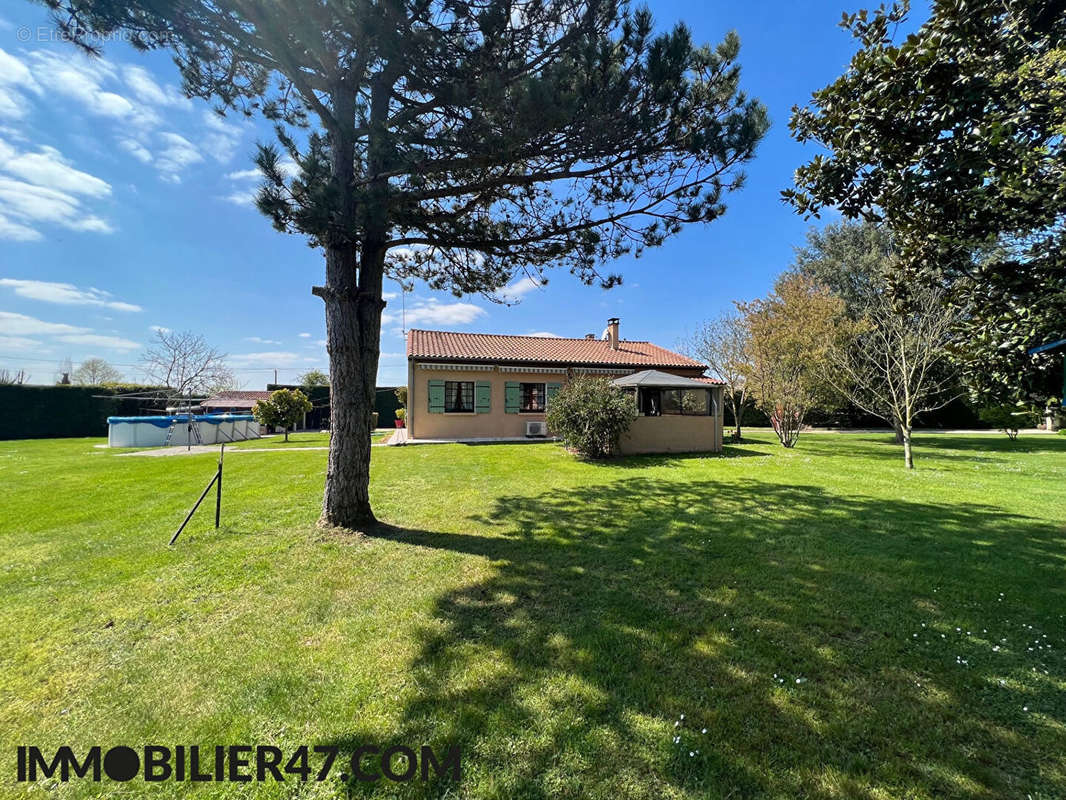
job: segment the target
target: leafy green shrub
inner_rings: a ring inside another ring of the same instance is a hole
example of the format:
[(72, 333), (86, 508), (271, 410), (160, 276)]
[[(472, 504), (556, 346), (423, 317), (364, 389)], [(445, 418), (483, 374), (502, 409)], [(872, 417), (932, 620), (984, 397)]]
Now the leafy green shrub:
[(617, 452), (619, 441), (637, 415), (634, 402), (605, 378), (577, 377), (564, 384), (549, 402), (545, 418), (549, 430), (561, 439), (565, 446), (589, 458), (605, 458)]
[(1015, 405), (1008, 404), (988, 406), (979, 410), (979, 419), (1005, 432), (1012, 441), (1016, 439), (1021, 428), (1038, 425), (1040, 417), (1039, 412), (1034, 408), (1020, 403)]

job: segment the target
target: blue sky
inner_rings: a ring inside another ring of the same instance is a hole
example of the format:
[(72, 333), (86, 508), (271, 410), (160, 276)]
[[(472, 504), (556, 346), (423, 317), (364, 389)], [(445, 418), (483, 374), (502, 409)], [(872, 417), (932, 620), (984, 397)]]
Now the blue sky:
[[(219, 119), (206, 103), (181, 96), (177, 71), (165, 54), (139, 54), (120, 41), (106, 43), (103, 60), (90, 61), (56, 38), (43, 8), (27, 2), (4, 4), (0, 25), (0, 368), (26, 370), (32, 383), (50, 383), (63, 360), (102, 356), (136, 380), (139, 355), (157, 327), (196, 331), (227, 354), (244, 388), (262, 388), (276, 370), (284, 382), (312, 368), (327, 369), (322, 303), (309, 290), (323, 279), (323, 259), (300, 238), (278, 234), (250, 205), (256, 182), (250, 158), (256, 141), (271, 137), (268, 126), (235, 118)], [(405, 297), (407, 326), (478, 332), (575, 336), (602, 331), (607, 317), (620, 316), (622, 338), (647, 339), (671, 348), (697, 324), (731, 306), (732, 301), (762, 295), (788, 263), (809, 225), (779, 201), (795, 167), (813, 154), (790, 139), (787, 128), (790, 108), (839, 75), (853, 51), (852, 40), (838, 25), (843, 7), (834, 2), (660, 2), (650, 3), (660, 29), (684, 19), (698, 40), (716, 42), (731, 28), (740, 33), (744, 89), (767, 104), (773, 126), (748, 169), (747, 187), (727, 198), (727, 215), (710, 225), (694, 227), (640, 258), (615, 262), (609, 269), (623, 273), (624, 285), (609, 291), (584, 286), (561, 270), (544, 287), (523, 291), (517, 306), (498, 306), (476, 296), (459, 299), (418, 287)], [(391, 385), (406, 381), (398, 295), (387, 307), (378, 384)]]

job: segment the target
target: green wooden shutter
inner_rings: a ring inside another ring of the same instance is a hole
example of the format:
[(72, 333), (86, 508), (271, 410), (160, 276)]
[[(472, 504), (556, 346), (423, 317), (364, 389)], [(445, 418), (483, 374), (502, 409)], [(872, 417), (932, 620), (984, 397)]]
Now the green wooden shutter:
[(546, 383), (546, 406), (550, 405), (554, 397), (562, 387), (562, 383)]
[(477, 382), (475, 386), (475, 407), (476, 413), (489, 413), (491, 410), (491, 383), (487, 382)]
[(428, 383), (428, 409), (429, 413), (444, 413), (445, 392), (444, 380), (430, 380)]
[(505, 413), (518, 413), (520, 406), (520, 384), (517, 382), (505, 382)]

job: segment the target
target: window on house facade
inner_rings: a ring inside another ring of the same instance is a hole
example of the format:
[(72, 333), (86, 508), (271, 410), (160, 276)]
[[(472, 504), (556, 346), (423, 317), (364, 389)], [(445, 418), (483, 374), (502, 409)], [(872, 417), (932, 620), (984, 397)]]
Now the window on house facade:
[(545, 383), (520, 383), (520, 411), (527, 413), (542, 413), (545, 411), (546, 399)]
[(474, 382), (468, 381), (445, 381), (445, 405), (444, 409), (446, 413), (474, 413)]

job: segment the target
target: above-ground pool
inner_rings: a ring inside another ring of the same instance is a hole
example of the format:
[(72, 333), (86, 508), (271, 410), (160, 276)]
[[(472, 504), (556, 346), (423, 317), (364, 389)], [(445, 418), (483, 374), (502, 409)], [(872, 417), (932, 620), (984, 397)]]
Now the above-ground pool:
[(149, 447), (153, 446), (221, 443), (260, 438), (259, 424), (251, 414), (207, 414), (201, 415), (123, 417), (108, 417), (109, 430), (108, 443), (110, 447)]

